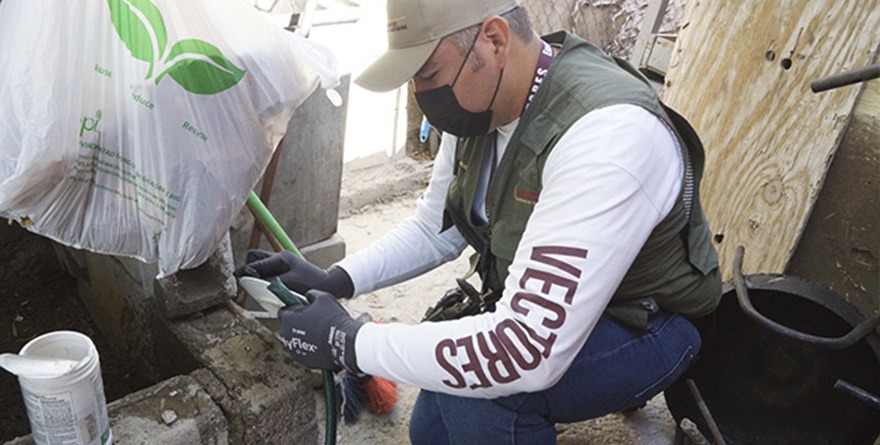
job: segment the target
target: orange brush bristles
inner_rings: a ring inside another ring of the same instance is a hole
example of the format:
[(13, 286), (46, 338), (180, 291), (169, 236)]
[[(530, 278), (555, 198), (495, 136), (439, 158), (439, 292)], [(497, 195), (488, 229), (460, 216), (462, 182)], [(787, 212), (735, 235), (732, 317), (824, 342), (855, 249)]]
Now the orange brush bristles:
[(383, 414), (391, 411), (398, 401), (397, 383), (378, 377), (373, 376), (364, 382), (362, 386), (368, 396), (368, 408), (373, 412), (377, 414)]

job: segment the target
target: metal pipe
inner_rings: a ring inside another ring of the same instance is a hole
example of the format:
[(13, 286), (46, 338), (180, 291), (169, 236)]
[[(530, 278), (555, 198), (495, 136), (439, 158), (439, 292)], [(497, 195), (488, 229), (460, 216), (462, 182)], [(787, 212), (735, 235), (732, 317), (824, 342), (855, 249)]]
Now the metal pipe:
[(880, 398), (869, 392), (842, 379), (838, 379), (834, 384), (834, 388), (846, 393), (870, 405), (875, 409), (880, 410)]
[(696, 401), (697, 407), (707, 424), (714, 439), (714, 445), (726, 445), (726, 443), (721, 432), (716, 423), (698, 389), (695, 383), (692, 379), (687, 379), (686, 384), (691, 394)]
[(869, 66), (829, 76), (812, 81), (811, 86), (812, 91), (816, 93), (852, 84), (870, 80), (880, 78), (880, 64), (875, 64)]

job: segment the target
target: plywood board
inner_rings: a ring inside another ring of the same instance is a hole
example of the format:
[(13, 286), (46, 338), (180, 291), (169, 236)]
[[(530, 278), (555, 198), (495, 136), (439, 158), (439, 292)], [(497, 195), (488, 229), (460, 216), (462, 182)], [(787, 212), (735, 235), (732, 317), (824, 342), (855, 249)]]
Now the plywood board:
[(810, 92), (811, 80), (871, 64), (880, 48), (880, 0), (855, 0), (707, 1), (693, 0), (689, 3), (662, 94), (665, 101), (691, 121), (703, 140), (708, 157), (701, 190), (704, 206), (714, 233), (725, 280), (730, 279), (736, 245), (745, 245), (746, 253), (744, 273), (783, 273), (806, 223), (864, 83), (817, 94)]
[(880, 79), (867, 83), (855, 107), (852, 119), (836, 153), (801, 239), (785, 273), (808, 278), (829, 287), (865, 314), (880, 313)]

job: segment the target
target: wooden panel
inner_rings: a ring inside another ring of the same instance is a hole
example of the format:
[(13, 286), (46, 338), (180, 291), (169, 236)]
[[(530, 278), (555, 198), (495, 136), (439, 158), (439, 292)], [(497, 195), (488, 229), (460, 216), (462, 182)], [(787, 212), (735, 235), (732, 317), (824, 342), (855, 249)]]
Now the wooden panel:
[(880, 313), (880, 80), (867, 82), (855, 108), (852, 118), (827, 174), (821, 191), (799, 243), (785, 273), (805, 277), (830, 287), (865, 314)]
[(702, 185), (702, 197), (716, 240), (725, 280), (730, 279), (736, 245), (746, 246), (744, 273), (783, 272), (797, 244), (840, 139), (847, 125), (862, 84), (815, 94), (808, 87), (811, 80), (870, 64), (880, 47), (880, 0), (702, 1), (690, 1), (663, 92), (664, 100), (690, 120), (703, 139), (707, 154), (707, 164)]

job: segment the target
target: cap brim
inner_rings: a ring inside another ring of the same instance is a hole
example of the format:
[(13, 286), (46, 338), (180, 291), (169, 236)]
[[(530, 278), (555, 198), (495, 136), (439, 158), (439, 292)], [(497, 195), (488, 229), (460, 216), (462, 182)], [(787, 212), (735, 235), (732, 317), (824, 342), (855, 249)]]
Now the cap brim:
[(426, 43), (405, 48), (389, 50), (381, 56), (353, 81), (358, 85), (368, 90), (378, 92), (386, 92), (396, 89), (413, 77), (425, 63), (439, 44), (440, 38)]

